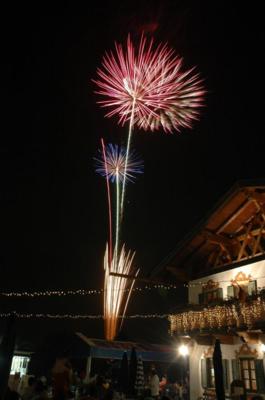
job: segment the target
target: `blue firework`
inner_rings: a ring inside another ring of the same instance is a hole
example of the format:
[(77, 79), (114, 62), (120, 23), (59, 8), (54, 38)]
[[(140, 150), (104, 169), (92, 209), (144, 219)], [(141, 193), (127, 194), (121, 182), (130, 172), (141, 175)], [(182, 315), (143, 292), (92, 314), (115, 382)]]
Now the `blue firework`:
[(105, 158), (104, 155), (103, 150), (99, 150), (100, 157), (94, 158), (96, 162), (96, 172), (105, 177), (112, 182), (123, 182), (123, 180), (132, 182), (136, 179), (135, 175), (144, 173), (143, 172), (144, 167), (143, 162), (135, 151), (131, 150), (128, 157), (127, 166), (126, 165), (126, 149), (125, 147), (110, 143), (105, 146)]

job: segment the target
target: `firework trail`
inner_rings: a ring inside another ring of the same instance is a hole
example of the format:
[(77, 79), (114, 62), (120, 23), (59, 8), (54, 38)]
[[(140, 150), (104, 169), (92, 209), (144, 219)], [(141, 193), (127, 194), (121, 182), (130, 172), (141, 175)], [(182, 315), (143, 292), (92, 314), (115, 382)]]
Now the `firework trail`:
[[(106, 179), (107, 192), (108, 204), (109, 225), (109, 263), (111, 263), (112, 259), (112, 222), (111, 203), (111, 199), (110, 190), (109, 181), (110, 180)], [(106, 175), (108, 174), (108, 167), (106, 153), (105, 146), (103, 138), (101, 138), (102, 153), (103, 159), (101, 162), (101, 164), (103, 160), (104, 167), (103, 170), (104, 170)]]
[[(113, 276), (112, 273), (118, 273), (126, 275), (132, 270), (132, 264), (135, 254), (129, 251), (126, 255), (124, 245), (119, 253), (120, 210), (120, 186), (123, 181), (134, 182), (136, 174), (143, 173), (143, 162), (135, 152), (131, 151), (126, 165), (126, 148), (111, 144), (105, 145), (104, 140), (101, 138), (101, 149), (99, 157), (95, 157), (96, 165), (96, 172), (106, 178), (108, 203), (109, 221), (109, 245), (107, 245), (104, 260), (105, 279), (104, 280), (104, 307), (105, 335), (108, 340), (113, 340), (119, 327), (121, 327), (135, 280), (128, 284), (128, 279), (124, 277)], [(114, 256), (112, 246), (112, 214), (110, 185), (110, 181), (115, 184), (116, 190), (116, 224), (115, 239)], [(122, 311), (122, 318), (119, 325), (118, 315)], [(139, 269), (135, 275), (138, 276)]]
[[(115, 255), (110, 265), (108, 258), (108, 246), (107, 244), (104, 260), (105, 277), (104, 286), (104, 309), (105, 331), (105, 336), (107, 340), (114, 340), (119, 328), (121, 327), (135, 281), (133, 278), (129, 284), (126, 277), (113, 276), (112, 273), (116, 273), (124, 275), (128, 275), (132, 272), (132, 264), (134, 259), (135, 253), (131, 253), (130, 250), (126, 255), (124, 244), (121, 250), (119, 257), (115, 260)], [(135, 272), (134, 276), (137, 277), (139, 269)], [(121, 319), (119, 319), (119, 315), (123, 315)]]
[(115, 244), (114, 251), (116, 258), (119, 250), (120, 214), (121, 216), (120, 193), (120, 186), (124, 180), (132, 183), (135, 179), (135, 175), (143, 173), (143, 163), (135, 151), (132, 150), (127, 160), (127, 168), (126, 165), (126, 159), (127, 153), (125, 148), (121, 146), (110, 144), (105, 145), (103, 139), (101, 139), (102, 150), (100, 152), (100, 157), (95, 157), (96, 165), (96, 172), (106, 178), (108, 198), (109, 222), (109, 261), (112, 262), (112, 229), (111, 206), (111, 200), (109, 182), (115, 183), (116, 191), (116, 213), (115, 211), (116, 219)]

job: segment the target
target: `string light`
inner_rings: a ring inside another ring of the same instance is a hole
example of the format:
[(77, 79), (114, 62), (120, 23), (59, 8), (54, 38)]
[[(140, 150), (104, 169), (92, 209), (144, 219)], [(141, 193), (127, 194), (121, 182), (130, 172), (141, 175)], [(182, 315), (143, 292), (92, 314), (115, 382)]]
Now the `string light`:
[[(61, 314), (39, 313), (20, 313), (16, 311), (5, 313), (0, 313), (0, 318), (8, 318), (12, 316), (21, 319), (34, 319), (32, 318), (39, 319), (92, 319), (96, 320), (100, 319), (104, 319), (104, 315), (73, 314)], [(167, 319), (169, 314), (136, 314), (134, 315), (128, 315), (126, 316), (120, 315), (116, 318), (123, 319), (121, 318), (130, 319), (150, 319), (154, 318), (163, 319)]]
[[(188, 311), (176, 314), (149, 314), (119, 315), (118, 318), (133, 319), (167, 319), (170, 323), (170, 331), (171, 335), (178, 333), (189, 332), (195, 330), (201, 331), (205, 329), (209, 330), (227, 328), (238, 327), (245, 325), (248, 329), (252, 329), (257, 322), (261, 322), (265, 320), (265, 298), (259, 296), (250, 302), (242, 303), (238, 300), (230, 301), (225, 304), (210, 307), (195, 311)], [(104, 320), (104, 315), (74, 314), (61, 314), (39, 313), (24, 313), (13, 311), (12, 312), (0, 313), (0, 318), (7, 318), (13, 316), (19, 319), (78, 319)]]
[(204, 329), (217, 329), (237, 327), (244, 325), (249, 329), (253, 328), (257, 322), (261, 322), (265, 320), (265, 298), (259, 296), (248, 302), (242, 303), (238, 300), (230, 301), (225, 304), (213, 306), (197, 311), (192, 311), (192, 310), (176, 314), (172, 314), (168, 317), (170, 324), (170, 332), (172, 335), (178, 333), (189, 332), (195, 330), (201, 331)]
[(0, 292), (0, 296), (7, 297), (37, 297), (58, 296), (77, 296), (75, 295), (85, 296), (99, 294), (103, 293), (103, 289), (99, 289), (89, 290), (79, 289), (81, 290), (69, 290), (65, 291), (61, 290), (55, 290), (37, 291), (31, 292), (27, 291), (19, 292)]
[[(69, 296), (80, 296), (99, 295), (104, 293), (104, 289), (79, 289), (77, 290), (49, 290), (39, 291), (29, 292), (31, 291), (11, 292), (6, 291), (4, 292), (0, 292), (0, 296), (5, 297), (43, 297), (56, 296), (60, 297)], [(165, 285), (161, 284), (151, 285), (147, 285), (143, 287), (135, 287), (131, 290), (134, 292), (142, 292), (154, 290), (178, 290), (182, 286), (188, 288), (199, 286), (203, 286), (207, 284), (207, 282), (200, 281), (192, 283), (184, 284), (177, 284), (179, 285), (169, 284)], [(231, 280), (224, 280), (222, 281), (218, 281), (218, 283), (231, 283)], [(252, 280), (263, 279), (265, 276), (256, 278), (252, 278)], [(118, 290), (125, 291), (125, 292), (130, 290), (127, 288), (123, 289), (115, 289)], [(263, 289), (262, 287), (258, 289)]]
[[(104, 289), (97, 289), (89, 290), (82, 289), (78, 290), (69, 290), (65, 291), (61, 290), (55, 290), (37, 291), (31, 292), (27, 291), (19, 292), (0, 292), (0, 296), (7, 297), (30, 297), (34, 298), (34, 297), (65, 296), (84, 296), (95, 295), (104, 293)], [(153, 285), (155, 286), (136, 287), (131, 290), (137, 292), (141, 292), (155, 290), (159, 289), (168, 290), (179, 289), (179, 285), (169, 285), (165, 286), (161, 285)], [(127, 288), (123, 289), (114, 289), (114, 290), (127, 292), (130, 290)]]

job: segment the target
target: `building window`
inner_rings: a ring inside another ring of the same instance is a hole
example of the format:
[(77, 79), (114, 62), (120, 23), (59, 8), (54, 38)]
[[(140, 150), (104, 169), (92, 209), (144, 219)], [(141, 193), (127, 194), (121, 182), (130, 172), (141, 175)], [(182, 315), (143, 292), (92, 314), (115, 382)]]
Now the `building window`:
[(265, 393), (265, 374), (263, 364), (263, 359), (256, 359), (253, 357), (242, 356), (242, 357), (232, 360), (232, 369), (233, 381), (238, 379), (243, 381), (245, 388), (248, 392), (252, 391), (254, 392), (256, 391), (260, 393)]
[(14, 356), (12, 360), (11, 371), (11, 375), (18, 373), (21, 375), (19, 376), (25, 375), (27, 372), (28, 365), (30, 358), (25, 356)]
[(240, 359), (241, 376), (245, 386), (245, 390), (253, 392), (257, 391), (257, 387), (256, 372), (255, 363), (254, 359), (247, 358), (249, 359)]
[(237, 298), (238, 298), (239, 294), (239, 286), (246, 294), (246, 295), (250, 296), (257, 293), (257, 281), (255, 280), (251, 280), (253, 281), (250, 281), (246, 284), (241, 286), (239, 281), (239, 285), (234, 284), (230, 286), (227, 287), (227, 295), (228, 299)]
[[(201, 361), (201, 379), (202, 387), (204, 388), (208, 388), (210, 389), (215, 387), (215, 380), (214, 371), (213, 360), (214, 359), (206, 357), (208, 358), (202, 358)], [(222, 360), (223, 366), (223, 375), (224, 385), (226, 392), (229, 388), (228, 373), (228, 360), (224, 359)]]
[(217, 303), (221, 300), (223, 300), (223, 290), (222, 288), (218, 288), (218, 289), (208, 291), (202, 292), (204, 293), (199, 294), (199, 304), (209, 304), (213, 303), (213, 304)]
[(210, 388), (214, 388), (215, 386), (215, 378), (214, 373), (213, 360), (212, 358), (208, 358), (209, 359), (206, 359), (207, 377), (207, 387)]

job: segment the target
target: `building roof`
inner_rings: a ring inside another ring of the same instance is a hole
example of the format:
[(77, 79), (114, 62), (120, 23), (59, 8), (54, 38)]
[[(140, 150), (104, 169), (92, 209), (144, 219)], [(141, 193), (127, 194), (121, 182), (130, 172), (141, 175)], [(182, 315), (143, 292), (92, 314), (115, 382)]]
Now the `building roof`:
[[(167, 274), (175, 275), (176, 281), (180, 278), (182, 280), (188, 280), (203, 274), (207, 274), (212, 269), (217, 270), (237, 264), (257, 260), (261, 258), (265, 258), (265, 180), (257, 182), (249, 181), (242, 181), (233, 186), (229, 192), (222, 198), (196, 228), (189, 233), (177, 246), (171, 254), (157, 267), (153, 273), (156, 274), (162, 271)], [(185, 271), (185, 275), (183, 278), (183, 271)]]
[(92, 358), (115, 359), (122, 359), (124, 351), (128, 353), (128, 358), (133, 347), (136, 349), (137, 356), (141, 356), (143, 361), (162, 362), (172, 362), (175, 356), (173, 349), (170, 346), (146, 343), (139, 343), (128, 341), (108, 341), (100, 339), (89, 338), (80, 332), (75, 334), (81, 339), (83, 343), (87, 344), (90, 350), (90, 354)]

